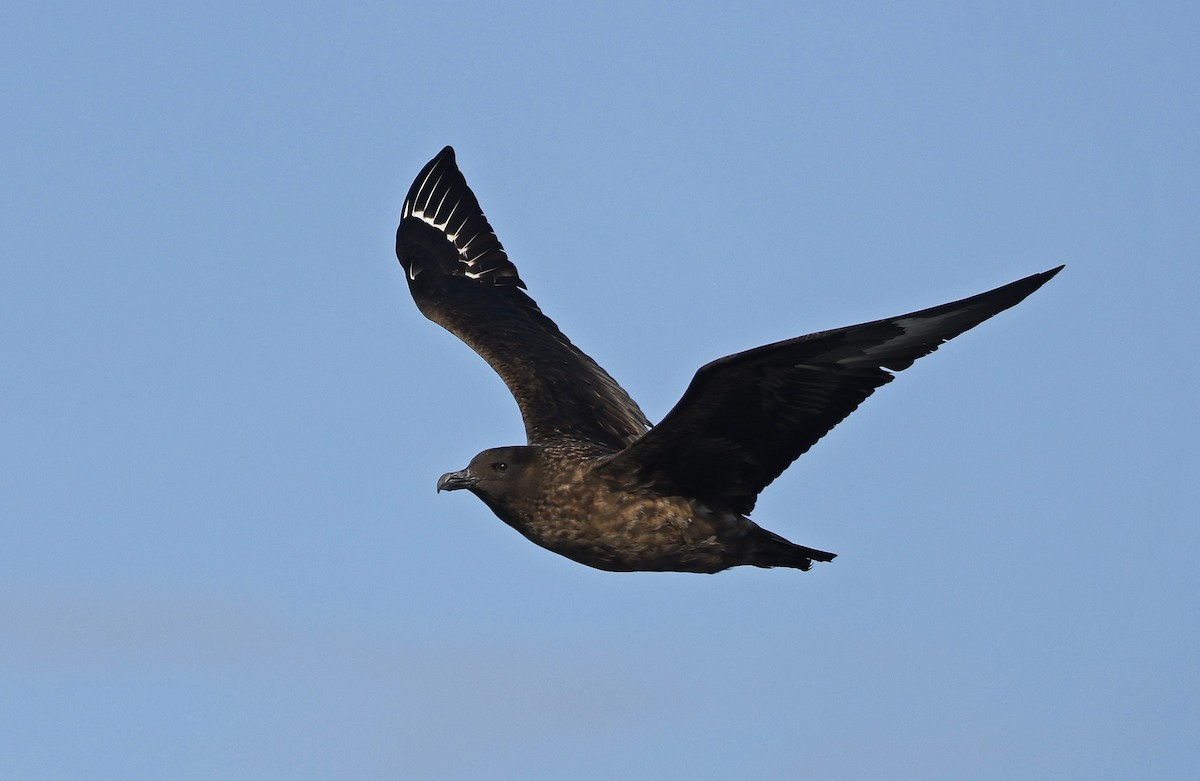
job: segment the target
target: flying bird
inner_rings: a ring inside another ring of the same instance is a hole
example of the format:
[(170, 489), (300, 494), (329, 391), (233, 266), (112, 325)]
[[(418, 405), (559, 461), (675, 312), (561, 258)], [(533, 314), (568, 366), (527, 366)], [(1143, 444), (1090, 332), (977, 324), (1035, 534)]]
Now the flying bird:
[(404, 200), (395, 247), (419, 311), (470, 345), (501, 377), (520, 407), (528, 444), (491, 448), (476, 455), (466, 468), (444, 474), (437, 482), (437, 491), (465, 489), (476, 495), (502, 520), (536, 544), (585, 565), (608, 571), (674, 571), (712, 573), (741, 565), (810, 569), (814, 561), (829, 562), (835, 554), (793, 543), (749, 520), (759, 493), (879, 387), (948, 340), (1023, 300), (1057, 273), (1062, 266), (959, 301), (887, 319), (797, 337), (721, 358), (699, 368), (682, 398), (653, 428), (639, 407), (606, 371), (573, 344), (535, 304), (458, 168), (452, 147), (446, 147), (420, 171)]

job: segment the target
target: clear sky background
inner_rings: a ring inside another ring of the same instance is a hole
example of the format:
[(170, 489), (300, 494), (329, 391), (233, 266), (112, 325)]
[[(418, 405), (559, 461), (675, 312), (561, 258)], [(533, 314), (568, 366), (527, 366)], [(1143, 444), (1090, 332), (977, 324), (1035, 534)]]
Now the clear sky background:
[[(1195, 3), (484, 4), (480, 3), (14, 3), (0, 11), (0, 778), (17, 779), (1194, 778), (1200, 722), (1196, 308), (1200, 246), (1200, 12)], [(435, 480), (485, 447), (524, 441), (516, 404), (478, 356), (415, 311), (392, 251), (397, 212), (417, 170), (447, 143), (541, 307), (659, 420), (705, 361), (769, 341), (942, 304), (1066, 262), (1067, 270), (1031, 298), (906, 370), (764, 492), (754, 518), (791, 539), (841, 554), (810, 572), (743, 568), (714, 576), (596, 572), (532, 546), (466, 493), (435, 495)]]

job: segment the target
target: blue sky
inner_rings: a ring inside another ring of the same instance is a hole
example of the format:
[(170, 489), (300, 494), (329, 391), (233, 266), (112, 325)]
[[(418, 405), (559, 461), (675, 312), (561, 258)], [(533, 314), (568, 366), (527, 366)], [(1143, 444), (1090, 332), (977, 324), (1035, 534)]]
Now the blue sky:
[[(1197, 259), (1200, 249), (1198, 9), (1191, 3), (825, 4), (286, 4), (16, 3), (0, 11), (0, 239), (4, 264), (0, 303), (0, 776), (31, 779), (578, 778), (1171, 778), (1195, 773), (1200, 715), (1197, 613)], [(597, 573), (528, 544), (467, 494), (434, 495), (435, 479), (486, 447), (523, 441), (516, 405), (482, 360), (415, 311), (392, 251), (395, 220), (413, 175), (448, 142), (536, 301), (658, 420), (705, 361), (769, 341), (941, 304), (1065, 262), (1068, 269), (1035, 295), (902, 373), (764, 492), (754, 515), (765, 527), (840, 557), (808, 573), (744, 568), (713, 576)]]

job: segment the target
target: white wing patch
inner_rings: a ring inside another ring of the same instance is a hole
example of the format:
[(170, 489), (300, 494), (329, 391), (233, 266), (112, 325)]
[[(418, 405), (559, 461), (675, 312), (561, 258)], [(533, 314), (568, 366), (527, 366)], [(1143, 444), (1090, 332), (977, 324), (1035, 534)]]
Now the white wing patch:
[(957, 318), (962, 319), (971, 310), (957, 310), (933, 317), (901, 317), (892, 322), (904, 332), (881, 343), (864, 349), (857, 355), (849, 357), (838, 362), (849, 367), (868, 365), (900, 357), (900, 353), (922, 343), (929, 343), (931, 351), (954, 335), (946, 336), (947, 326)]
[(895, 321), (895, 324), (902, 328), (904, 334), (888, 341), (876, 348), (867, 349), (868, 354), (875, 350), (885, 349), (889, 345), (899, 341), (923, 340), (941, 330), (939, 327), (946, 318), (942, 317), (932, 318), (901, 318)]
[[(442, 273), (461, 274), (474, 280), (512, 277), (516, 278), (516, 274), (491, 230), (468, 188), (452, 162), (438, 158), (428, 172), (419, 177), (407, 194), (402, 209), (402, 218), (414, 218), (435, 229), (447, 239), (456, 252), (459, 266), (452, 271), (448, 268)], [(408, 271), (414, 281), (422, 269), (414, 265)], [(487, 269), (480, 268), (484, 260), (492, 257)], [(521, 284), (518, 277), (515, 284)]]
[[(481, 233), (477, 232), (464, 242), (459, 242), (460, 232), (469, 220), (463, 220), (463, 225), (453, 231), (446, 230), (462, 204), (461, 200), (454, 202), (444, 220), (438, 221), (435, 215), (442, 209), (446, 199), (452, 193), (448, 190), (434, 208), (423, 207), (415, 209), (411, 200), (406, 200), (403, 207), (404, 215), (414, 217), (442, 232), (456, 247), (463, 262), (468, 266), (474, 266), (481, 254), (472, 259), (467, 255), (472, 243)], [(415, 200), (420, 201), (422, 193), (432, 174), (432, 172), (422, 181)], [(434, 190), (441, 180), (441, 176), (431, 185)], [(477, 278), (481, 275), (467, 274), (472, 278)]]

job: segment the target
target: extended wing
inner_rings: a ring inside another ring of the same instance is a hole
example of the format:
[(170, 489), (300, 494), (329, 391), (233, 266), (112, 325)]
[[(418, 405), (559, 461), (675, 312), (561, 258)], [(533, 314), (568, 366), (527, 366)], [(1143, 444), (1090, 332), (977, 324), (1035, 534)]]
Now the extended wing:
[(571, 343), (524, 291), (525, 287), (457, 167), (452, 147), (446, 147), (420, 171), (404, 202), (396, 242), (397, 255), (405, 271), (412, 296), (422, 313), (460, 338), (486, 360), (505, 382), (521, 410), (530, 445), (565, 439), (580, 439), (619, 449), (645, 433), (650, 423), (630, 397), (603, 369)]
[(803, 336), (721, 358), (701, 368), (678, 403), (657, 427), (612, 459), (607, 468), (615, 475), (629, 475), (658, 491), (723, 502), (744, 515), (752, 510), (759, 492), (893, 375), (950, 339), (1023, 300), (1061, 270), (1061, 266), (970, 298), (888, 319)]

